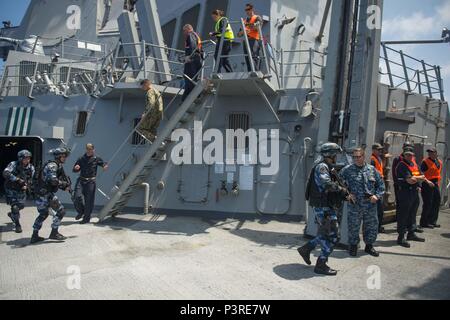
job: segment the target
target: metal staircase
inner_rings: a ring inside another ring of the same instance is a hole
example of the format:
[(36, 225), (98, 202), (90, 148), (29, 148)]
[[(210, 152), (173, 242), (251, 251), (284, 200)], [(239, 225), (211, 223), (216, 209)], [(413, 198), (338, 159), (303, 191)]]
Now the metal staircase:
[(117, 191), (103, 208), (98, 216), (99, 222), (103, 222), (109, 216), (116, 217), (125, 207), (135, 191), (149, 176), (153, 169), (163, 157), (171, 143), (171, 135), (173, 131), (191, 120), (194, 116), (204, 99), (199, 99), (200, 95), (208, 88), (208, 81), (204, 80), (199, 82), (183, 103), (178, 108), (178, 109), (161, 131), (157, 138), (138, 162), (127, 177), (121, 184)]

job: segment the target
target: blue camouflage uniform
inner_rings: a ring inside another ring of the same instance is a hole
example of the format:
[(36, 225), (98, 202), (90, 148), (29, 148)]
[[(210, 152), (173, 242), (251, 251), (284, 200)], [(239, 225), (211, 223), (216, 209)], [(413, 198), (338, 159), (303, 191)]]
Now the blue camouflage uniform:
[(5, 184), (6, 200), (7, 204), (11, 206), (11, 218), (16, 225), (18, 225), (20, 220), (20, 210), (24, 209), (25, 205), (26, 195), (26, 190), (22, 190), (24, 186), (30, 187), (30, 183), (35, 173), (35, 169), (32, 164), (28, 164), (27, 167), (23, 167), (19, 161), (13, 161), (5, 168), (3, 172), (3, 176), (5, 179)]
[(385, 192), (385, 187), (381, 176), (372, 165), (366, 164), (362, 167), (358, 167), (355, 163), (344, 168), (341, 172), (341, 176), (348, 186), (350, 193), (356, 197), (356, 204), (349, 203), (348, 212), (348, 221), (349, 245), (358, 245), (360, 241), (359, 234), (362, 222), (363, 224), (363, 237), (366, 245), (373, 245), (377, 239), (379, 227), (377, 208), (377, 204), (370, 203), (370, 197), (375, 196), (381, 200)]
[(39, 177), (44, 184), (44, 190), (36, 200), (36, 203), (39, 214), (33, 226), (33, 230), (38, 231), (42, 228), (42, 224), (46, 220), (50, 213), (50, 208), (54, 213), (53, 218), (52, 229), (56, 229), (60, 227), (61, 222), (65, 215), (65, 209), (56, 195), (58, 189), (64, 190), (71, 186), (70, 184), (64, 180), (65, 173), (62, 164), (56, 162), (56, 161), (52, 161), (47, 163), (42, 170), (42, 177)]
[[(327, 260), (333, 251), (335, 246), (339, 242), (338, 221), (338, 217), (337, 212), (329, 207), (313, 208), (315, 215), (315, 222), (319, 225), (317, 237), (309, 242), (310, 247), (314, 248), (320, 245), (321, 249), (321, 254), (319, 259)], [(327, 164), (322, 162), (317, 165), (313, 176), (316, 185), (321, 193), (325, 193), (333, 184), (333, 182), (330, 173), (330, 169)]]

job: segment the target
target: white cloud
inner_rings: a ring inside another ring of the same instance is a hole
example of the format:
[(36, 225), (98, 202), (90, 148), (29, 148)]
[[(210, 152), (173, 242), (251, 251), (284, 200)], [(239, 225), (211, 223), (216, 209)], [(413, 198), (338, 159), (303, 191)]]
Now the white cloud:
[(446, 1), (443, 6), (437, 7), (435, 9), (438, 14), (439, 19), (438, 19), (443, 25), (444, 23), (443, 27), (445, 26), (450, 27), (448, 24), (450, 24), (450, 1)]
[(412, 40), (424, 38), (437, 39), (441, 36), (441, 31), (443, 27), (450, 28), (450, 1), (446, 1), (440, 6), (434, 7), (434, 13), (431, 15), (426, 15), (422, 12), (416, 12), (407, 16), (403, 15), (398, 15), (397, 17), (390, 19), (383, 20), (383, 38), (391, 40)]
[(424, 36), (428, 35), (434, 31), (436, 27), (436, 23), (435, 18), (426, 16), (421, 12), (417, 12), (409, 16), (399, 16), (393, 19), (388, 19), (383, 22), (383, 38), (388, 38), (398, 40), (406, 40), (417, 39)]

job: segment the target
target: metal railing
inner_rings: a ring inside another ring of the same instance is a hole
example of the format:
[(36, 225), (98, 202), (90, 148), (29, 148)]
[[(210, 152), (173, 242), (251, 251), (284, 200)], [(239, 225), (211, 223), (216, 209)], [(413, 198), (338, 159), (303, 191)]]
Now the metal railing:
[[(323, 80), (323, 69), (325, 65), (326, 53), (317, 50), (313, 48), (308, 49), (298, 50), (287, 50), (281, 49), (277, 51), (281, 87), (286, 89), (289, 79), (297, 79), (302, 80), (307, 79), (309, 82), (309, 89), (313, 89), (316, 88), (316, 79)], [(286, 56), (289, 56), (289, 62), (286, 62)], [(321, 63), (316, 61), (320, 58)]]
[(381, 50), (382, 48), (381, 58), (384, 62), (386, 73), (380, 70), (380, 74), (386, 77), (391, 88), (400, 88), (405, 89), (409, 92), (413, 92), (433, 98), (437, 95), (443, 101), (445, 100), (443, 86), (443, 81), (441, 75), (441, 68), (435, 65), (431, 65), (422, 60), (420, 60), (406, 54), (401, 50), (396, 50), (387, 46), (386, 44), (382, 43)]
[(35, 95), (44, 94), (51, 94), (67, 96), (77, 94), (93, 94), (96, 90), (96, 82), (98, 77), (100, 61), (96, 60), (47, 63), (24, 61), (17, 65), (6, 65), (2, 80), (0, 83), (0, 97), (11, 96), (27, 96), (31, 98)]
[[(218, 40), (219, 46), (218, 55), (216, 59), (215, 64), (213, 69), (214, 73), (218, 73), (220, 66), (220, 61), (224, 58), (239, 57), (243, 57), (249, 65), (251, 73), (252, 72), (260, 71), (263, 72), (265, 76), (271, 76), (271, 69), (270, 62), (269, 58), (267, 54), (266, 42), (263, 35), (261, 25), (259, 22), (255, 23), (255, 26), (258, 32), (260, 45), (260, 54), (258, 58), (264, 66), (264, 72), (260, 66), (255, 66), (252, 52), (249, 43), (249, 39), (247, 33), (244, 31), (246, 30), (245, 25), (244, 18), (239, 21), (228, 21), (230, 26), (235, 25), (239, 25), (242, 32), (243, 33), (241, 41), (244, 47), (245, 52), (241, 54), (233, 54), (223, 55), (222, 53), (223, 51), (224, 41), (228, 41), (224, 37), (224, 31), (222, 35), (219, 42)], [(232, 42), (237, 42), (235, 38)]]

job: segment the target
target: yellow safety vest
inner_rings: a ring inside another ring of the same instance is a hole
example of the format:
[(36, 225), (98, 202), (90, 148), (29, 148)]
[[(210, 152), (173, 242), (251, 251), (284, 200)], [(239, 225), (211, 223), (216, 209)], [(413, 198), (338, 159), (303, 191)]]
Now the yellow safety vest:
[[(234, 37), (235, 39), (234, 33), (229, 23), (228, 23), (225, 30), (224, 37), (225, 39), (230, 40), (234, 40)], [(223, 19), (225, 19), (225, 17), (223, 17), (219, 20), (218, 20), (215, 26), (215, 32), (219, 34), (217, 36), (218, 38), (222, 37), (221, 31), (220, 28), (220, 24)]]

